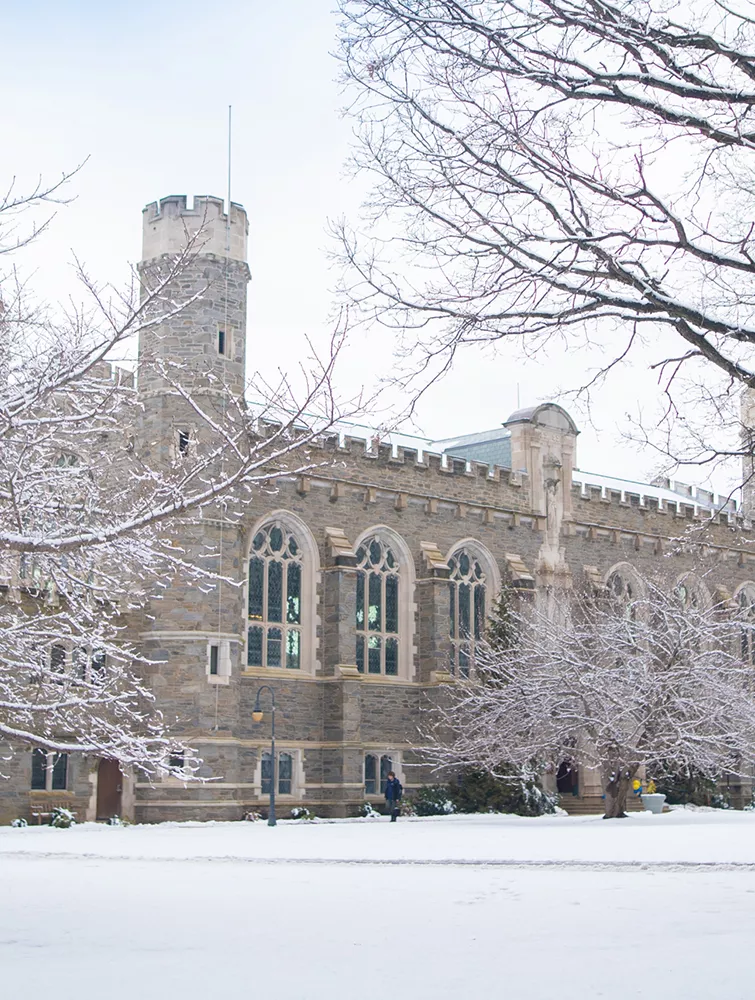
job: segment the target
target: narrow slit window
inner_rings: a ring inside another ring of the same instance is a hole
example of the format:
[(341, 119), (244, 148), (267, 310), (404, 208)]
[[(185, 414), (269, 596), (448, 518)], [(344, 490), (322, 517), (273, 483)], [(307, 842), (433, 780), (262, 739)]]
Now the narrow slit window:
[(222, 329), (218, 329), (218, 354), (222, 356), (226, 356), (226, 347), (227, 343), (226, 338), (226, 331)]
[(210, 675), (217, 676), (219, 672), (219, 646), (213, 643), (210, 647), (210, 656), (209, 669)]
[(190, 434), (188, 430), (178, 430), (177, 435), (177, 444), (179, 456), (185, 457), (189, 454), (190, 446)]
[(377, 794), (377, 756), (370, 754), (365, 756), (364, 766), (365, 788), (365, 794), (370, 795)]
[(388, 774), (393, 771), (393, 765), (392, 758), (386, 754), (380, 757), (380, 794), (384, 794), (388, 778)]
[(47, 753), (44, 750), (35, 747), (32, 754), (31, 790), (46, 790)]
[(278, 783), (278, 794), (285, 795), (291, 794), (292, 790), (293, 770), (293, 758), (291, 754), (283, 752), (279, 754)]

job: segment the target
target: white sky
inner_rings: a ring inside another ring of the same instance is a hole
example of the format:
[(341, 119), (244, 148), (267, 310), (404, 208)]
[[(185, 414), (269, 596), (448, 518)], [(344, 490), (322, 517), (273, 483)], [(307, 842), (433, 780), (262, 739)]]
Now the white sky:
[[(59, 210), (51, 232), (16, 261), (24, 271), (35, 270), (38, 288), (51, 299), (71, 292), (70, 258), (73, 250), (98, 279), (120, 283), (140, 254), (141, 210), (145, 203), (172, 193), (225, 195), (227, 105), (233, 104), (233, 199), (245, 205), (250, 219), (250, 296), (248, 350), (255, 368), (270, 372), (302, 354), (305, 334), (320, 342), (326, 338), (336, 276), (327, 263), (328, 221), (344, 215), (356, 222), (365, 187), (344, 177), (352, 125), (339, 114), (344, 100), (336, 80), (334, 0), (222, 1), (210, 5), (192, 0), (132, 0), (128, 3), (27, 1), (4, 6), (3, 29), (0, 183), (7, 185), (15, 174), (20, 189), (31, 187), (41, 173), (47, 181), (89, 158), (68, 189), (76, 200)], [(420, 406), (414, 431), (435, 439), (496, 427), (517, 407), (517, 391), (523, 407), (555, 396), (558, 390), (580, 384), (594, 361), (588, 349), (572, 352), (554, 348), (539, 362), (522, 360), (514, 350), (466, 353), (452, 375), (430, 393)], [(636, 410), (638, 398), (652, 400), (642, 368), (617, 373), (593, 406), (591, 424), (579, 406), (565, 402), (582, 428), (578, 461), (582, 468), (630, 478), (647, 478), (658, 470), (657, 460), (618, 442), (626, 412)], [(391, 369), (393, 344), (383, 331), (353, 335), (340, 378), (345, 393)], [(704, 481), (686, 470), (677, 478)]]

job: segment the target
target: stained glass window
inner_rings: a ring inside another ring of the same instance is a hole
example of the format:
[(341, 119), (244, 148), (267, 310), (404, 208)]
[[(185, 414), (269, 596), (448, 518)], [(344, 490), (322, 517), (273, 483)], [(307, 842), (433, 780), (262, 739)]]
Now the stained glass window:
[(399, 625), (399, 585), (398, 562), (389, 545), (376, 536), (365, 541), (357, 551), (358, 574), (357, 579), (356, 629), (357, 647), (356, 657), (358, 671), (371, 674), (398, 675)]
[(755, 588), (746, 584), (737, 596), (739, 608), (740, 632), (740, 649), (742, 660), (747, 664), (751, 666), (755, 665)]
[(449, 560), (449, 635), (451, 643), (450, 672), (456, 676), (467, 677), (474, 663), (475, 644), (483, 637), (486, 617), (486, 578), (480, 561), (464, 549), (460, 549)]
[(249, 666), (300, 668), (301, 662), (302, 588), (302, 559), (301, 548), (295, 536), (283, 525), (274, 522), (259, 530), (253, 540), (249, 566), (247, 662)]

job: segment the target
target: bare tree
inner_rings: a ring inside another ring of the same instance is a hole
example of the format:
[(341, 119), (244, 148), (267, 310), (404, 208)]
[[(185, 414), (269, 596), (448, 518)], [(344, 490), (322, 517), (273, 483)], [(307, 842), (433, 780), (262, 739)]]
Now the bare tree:
[[(409, 333), (404, 347), (414, 360), (408, 374), (432, 379), (449, 366), (459, 345), (518, 338), (532, 351), (554, 334), (588, 345), (600, 377), (644, 344), (666, 395), (667, 428), (654, 445), (677, 458), (698, 462), (724, 455), (753, 454), (751, 435), (721, 443), (721, 420), (738, 433), (738, 415), (726, 402), (732, 386), (755, 386), (753, 291), (755, 252), (753, 225), (755, 142), (755, 22), (750, 3), (729, 0), (341, 0), (341, 54), (360, 138), (354, 164), (377, 178), (370, 203), (373, 234), (361, 238), (341, 225), (349, 295), (370, 319)], [(680, 439), (673, 421), (690, 391), (696, 404), (711, 407), (691, 437)], [(718, 436), (710, 434), (710, 409), (715, 413)]]
[[(273, 491), (278, 478), (302, 472), (321, 462), (315, 445), (340, 416), (355, 410), (339, 408), (333, 389), (333, 371), (343, 335), (336, 333), (324, 358), (314, 354), (300, 366), (297, 395), (285, 374), (273, 385), (254, 379), (255, 407), (229, 392), (217, 375), (189, 370), (178, 360), (141, 354), (137, 371), (111, 365), (107, 359), (123, 355), (128, 337), (146, 332), (193, 305), (202, 292), (186, 293), (180, 279), (201, 249), (201, 229), (183, 250), (140, 277), (123, 293), (98, 286), (80, 269), (87, 304), (79, 308), (39, 307), (11, 267), (0, 278), (0, 657), (0, 736), (10, 747), (33, 746), (52, 752), (77, 752), (114, 758), (125, 768), (134, 765), (150, 775), (168, 766), (172, 753), (185, 752), (183, 775), (197, 769), (196, 754), (179, 742), (162, 719), (143, 676), (145, 661), (129, 639), (129, 628), (147, 601), (177, 573), (210, 590), (222, 580), (233, 587), (239, 581), (223, 578), (219, 554), (206, 547), (201, 564), (186, 555), (180, 541), (202, 515), (234, 520), (261, 491)], [(177, 450), (151, 447), (144, 429), (145, 402), (137, 387), (142, 379), (158, 385), (190, 414), (193, 440)], [(3, 230), (4, 216), (0, 205), (0, 250), (24, 247), (36, 229), (17, 230), (18, 211), (55, 196), (55, 189), (41, 189), (7, 203), (13, 226)]]
[(474, 674), (450, 684), (427, 735), (426, 758), (438, 768), (471, 766), (495, 773), (510, 773), (511, 764), (530, 776), (553, 771), (565, 760), (580, 768), (598, 768), (605, 797), (605, 818), (623, 817), (632, 780), (641, 766), (652, 765), (655, 777), (691, 768), (712, 779), (728, 773), (749, 776), (755, 754), (755, 704), (752, 671), (741, 659), (741, 635), (752, 627), (731, 608), (701, 606), (682, 588), (673, 593), (646, 581), (644, 596), (630, 601), (580, 597), (561, 605), (557, 617), (535, 606), (523, 612), (508, 609), (504, 628), (511, 644), (503, 649), (488, 644), (477, 657)]

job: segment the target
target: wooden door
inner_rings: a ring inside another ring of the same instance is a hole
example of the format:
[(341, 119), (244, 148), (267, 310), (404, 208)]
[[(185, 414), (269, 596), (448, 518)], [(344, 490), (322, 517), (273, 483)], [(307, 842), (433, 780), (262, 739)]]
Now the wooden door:
[(123, 777), (118, 762), (110, 759), (101, 759), (98, 768), (97, 791), (97, 820), (105, 820), (120, 815), (122, 800), (122, 787)]

